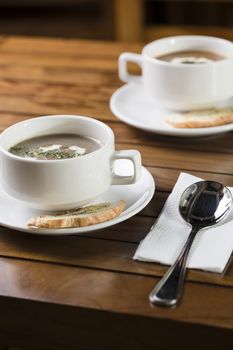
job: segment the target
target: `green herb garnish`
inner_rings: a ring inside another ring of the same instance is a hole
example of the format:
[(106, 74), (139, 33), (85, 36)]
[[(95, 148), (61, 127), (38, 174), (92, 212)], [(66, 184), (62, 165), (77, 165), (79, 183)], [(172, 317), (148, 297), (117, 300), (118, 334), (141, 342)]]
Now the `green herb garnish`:
[(14, 146), (9, 149), (9, 152), (18, 156), (26, 158), (32, 158), (40, 160), (54, 160), (69, 159), (74, 158), (80, 156), (78, 152), (74, 150), (70, 150), (69, 148), (62, 147), (58, 149), (53, 150), (43, 151), (40, 147), (32, 148), (20, 147)]

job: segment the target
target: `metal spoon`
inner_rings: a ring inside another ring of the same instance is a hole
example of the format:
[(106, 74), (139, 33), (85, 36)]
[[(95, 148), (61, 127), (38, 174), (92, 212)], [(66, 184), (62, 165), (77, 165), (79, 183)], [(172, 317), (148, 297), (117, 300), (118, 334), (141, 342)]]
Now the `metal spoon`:
[(180, 299), (183, 287), (185, 275), (187, 257), (192, 244), (197, 232), (203, 228), (216, 224), (226, 217), (232, 206), (233, 199), (230, 191), (220, 183), (212, 181), (200, 181), (189, 186), (183, 193), (180, 199), (179, 208), (180, 213), (184, 220), (188, 222), (193, 227), (186, 242), (174, 264), (172, 265), (164, 276), (151, 292), (149, 296), (150, 303), (157, 304), (164, 306), (174, 306)]

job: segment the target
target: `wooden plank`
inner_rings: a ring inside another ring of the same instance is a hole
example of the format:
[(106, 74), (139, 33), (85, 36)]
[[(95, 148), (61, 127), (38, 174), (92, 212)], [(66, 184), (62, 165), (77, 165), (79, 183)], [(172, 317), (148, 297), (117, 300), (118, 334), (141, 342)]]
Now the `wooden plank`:
[[(100, 101), (88, 100), (79, 99), (75, 100), (68, 98), (59, 96), (56, 98), (52, 99), (46, 96), (38, 96), (34, 95), (29, 97), (21, 97), (15, 96), (14, 98), (10, 96), (0, 96), (0, 108), (1, 112), (26, 113), (32, 117), (40, 115), (63, 114), (70, 114), (91, 116), (97, 118), (101, 115), (101, 120), (109, 120), (111, 114), (109, 110), (108, 105)], [(113, 115), (112, 120), (116, 119)]]
[(143, 145), (158, 146), (168, 148), (179, 148), (191, 150), (201, 150), (213, 152), (233, 153), (233, 131), (231, 132), (215, 135), (204, 137), (191, 138), (181, 137), (164, 136), (147, 132), (130, 126), (121, 122), (117, 122), (119, 123), (109, 121), (108, 124), (113, 130), (115, 134), (117, 140), (121, 140), (121, 143), (125, 142), (135, 146), (139, 145)]
[[(117, 225), (117, 228), (111, 228), (104, 230), (104, 240), (93, 233), (88, 237), (84, 235), (80, 236), (62, 237), (38, 237), (30, 236), (1, 228), (0, 233), (0, 256), (3, 257), (20, 258), (20, 259), (54, 263), (62, 265), (85, 267), (101, 270), (123, 272), (151, 276), (162, 276), (168, 268), (159, 264), (137, 262), (132, 259), (140, 239), (143, 239), (148, 232), (153, 222), (150, 218), (139, 218), (135, 219), (131, 219), (127, 222)], [(187, 280), (192, 281), (201, 282), (223, 286), (233, 287), (233, 264), (231, 264), (228, 269), (225, 275), (211, 273), (193, 270), (188, 273)], [(123, 242), (130, 237), (131, 242)], [(115, 240), (114, 234), (115, 232), (118, 240)], [(117, 232), (121, 232), (121, 236)]]
[[(83, 86), (74, 84), (35, 82), (29, 82), (5, 79), (0, 80), (0, 99), (2, 103), (1, 109), (7, 112), (15, 113), (24, 114), (41, 115), (48, 112), (48, 114), (59, 113), (71, 113), (91, 115), (91, 110), (96, 109), (94, 112), (96, 118), (100, 119), (117, 120), (111, 113), (108, 105), (109, 103), (109, 99), (112, 93), (112, 89), (101, 85), (96, 93), (96, 86)], [(4, 119), (8, 119), (8, 117), (4, 117)]]
[(179, 175), (182, 171), (207, 180), (217, 181), (222, 183), (226, 185), (227, 186), (233, 186), (233, 175), (231, 174), (215, 173), (216, 172), (211, 173), (208, 168), (208, 165), (205, 167), (206, 171), (202, 170), (198, 171), (194, 170), (188, 170), (180, 168), (178, 168), (170, 169), (165, 167), (163, 168), (158, 166), (150, 167), (152, 166), (147, 167), (153, 176), (155, 180), (156, 186), (156, 191), (166, 191), (170, 192), (174, 186), (177, 180)]
[(84, 85), (82, 86), (88, 85), (92, 86), (107, 85), (111, 85), (116, 86), (116, 79), (118, 82), (118, 76), (117, 71), (113, 72), (108, 72), (104, 74), (101, 71), (89, 69), (88, 70), (70, 67), (52, 67), (33, 66), (29, 67), (25, 65), (24, 66), (16, 65), (18, 64), (10, 65), (5, 64), (0, 66), (0, 78), (12, 79), (28, 81), (32, 81), (33, 80), (47, 82), (72, 83), (76, 83)]
[(108, 42), (107, 41), (89, 40), (84, 40), (53, 38), (37, 37), (36, 39), (31, 37), (12, 37), (14, 36), (8, 37), (6, 36), (1, 38), (0, 45), (0, 52), (16, 53), (21, 54), (21, 53), (25, 54), (26, 53), (43, 54), (47, 53), (53, 55), (59, 54), (58, 58), (63, 55), (71, 55), (75, 53), (81, 52), (86, 55), (95, 55), (103, 57), (111, 57), (114, 55), (118, 56), (121, 52), (128, 51), (140, 52), (144, 44), (138, 43), (127, 43), (119, 42), (117, 43), (112, 41)]
[[(21, 300), (13, 298), (0, 297), (1, 316), (0, 321), (1, 350), (42, 350), (108, 350), (131, 349), (139, 350), (154, 349), (158, 343), (160, 350), (166, 350), (177, 345), (180, 350), (187, 350), (187, 343), (186, 339), (192, 339), (188, 343), (189, 350), (193, 350), (200, 349), (200, 339), (206, 350), (216, 350), (229, 348), (232, 340), (232, 330), (216, 327), (200, 325), (171, 320), (152, 317), (144, 317), (135, 315), (123, 314), (119, 312), (109, 312), (74, 306), (65, 306), (54, 303), (45, 303), (28, 300)], [(118, 298), (116, 298), (116, 303), (118, 303)]]
[[(172, 148), (166, 149), (161, 147), (157, 147), (137, 145), (137, 149), (141, 152), (143, 164), (148, 167), (149, 166), (169, 168), (190, 171), (207, 171), (213, 173), (233, 175), (232, 162), (232, 154), (214, 153), (206, 152), (183, 149), (178, 149)], [(132, 148), (132, 144), (125, 144), (117, 143), (117, 149), (128, 149)], [(230, 186), (233, 184), (229, 184)]]
[(15, 79), (4, 79), (4, 78), (0, 80), (0, 96), (9, 96), (20, 97), (18, 96), (29, 97), (34, 95), (41, 96), (46, 96), (52, 99), (56, 97), (64, 97), (72, 99), (83, 99), (87, 98), (96, 101), (101, 101), (108, 104), (110, 97), (114, 91), (114, 86), (108, 86), (99, 84), (97, 92), (96, 89), (96, 85), (88, 84), (84, 84), (80, 81), (76, 81), (75, 83), (42, 82), (44, 81), (31, 80)]
[(203, 325), (207, 325), (226, 328), (233, 329), (233, 322), (232, 303), (233, 299), (232, 289), (213, 286), (204, 284), (186, 283), (181, 305), (174, 309), (166, 309), (159, 307), (151, 307), (148, 301), (148, 295), (154, 285), (158, 282), (157, 278), (148, 277), (136, 275), (79, 268), (48, 264), (29, 261), (1, 258), (0, 261), (0, 272), (3, 280), (8, 282), (0, 284), (0, 296), (19, 298), (22, 300), (42, 301), (48, 303), (53, 303), (82, 308), (86, 308), (95, 310), (117, 312), (123, 314), (139, 315), (158, 319), (182, 321)]
[(0, 65), (5, 65), (12, 66), (16, 64), (19, 66), (25, 66), (32, 67), (30, 66), (50, 68), (48, 67), (56, 68), (60, 68), (71, 67), (74, 69), (92, 69), (100, 70), (103, 72), (113, 72), (117, 71), (117, 57), (109, 58), (104, 58), (100, 57), (97, 59), (94, 54), (94, 57), (90, 57), (87, 55), (73, 55), (62, 56), (54, 60), (54, 56), (49, 54), (43, 54), (37, 55), (28, 53), (26, 54), (10, 53), (0, 52)]

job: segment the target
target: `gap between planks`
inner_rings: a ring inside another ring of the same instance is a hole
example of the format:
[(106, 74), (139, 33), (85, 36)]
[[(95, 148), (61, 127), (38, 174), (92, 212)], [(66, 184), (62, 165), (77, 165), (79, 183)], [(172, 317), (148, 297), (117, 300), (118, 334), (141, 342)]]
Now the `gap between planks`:
[[(136, 262), (132, 260), (138, 242), (124, 242), (120, 240), (110, 240), (106, 239), (108, 234), (114, 236), (114, 233), (109, 229), (104, 230), (105, 239), (102, 239), (100, 231), (96, 238), (93, 232), (92, 237), (75, 235), (58, 237), (46, 236), (35, 236), (21, 233), (16, 235), (14, 231), (2, 227), (0, 234), (0, 255), (5, 258), (29, 260), (35, 261), (76, 267), (80, 266), (86, 268), (99, 269), (109, 271), (121, 272), (122, 273), (161, 277), (167, 269), (164, 265), (141, 262)], [(225, 275), (216, 274), (194, 270), (190, 271), (187, 276), (190, 281), (207, 283), (226, 286), (233, 287), (233, 265), (231, 264), (228, 268)], [(133, 223), (139, 221), (135, 219), (131, 220), (130, 228), (127, 222), (118, 225), (118, 233), (120, 229), (121, 235), (125, 231), (129, 237), (134, 235), (134, 229), (139, 241), (143, 238), (148, 231), (144, 228), (140, 233), (140, 225), (133, 226)]]

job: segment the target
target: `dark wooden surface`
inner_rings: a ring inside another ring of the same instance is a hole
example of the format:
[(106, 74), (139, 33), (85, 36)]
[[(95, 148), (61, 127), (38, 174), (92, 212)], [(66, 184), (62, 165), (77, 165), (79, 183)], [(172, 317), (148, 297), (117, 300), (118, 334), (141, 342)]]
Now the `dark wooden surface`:
[(34, 116), (53, 114), (78, 114), (91, 116), (105, 122), (114, 130), (118, 149), (136, 148), (141, 152), (143, 163), (152, 173), (156, 182), (156, 192), (150, 204), (136, 216), (116, 226), (80, 236), (56, 237), (45, 237), (28, 235), (0, 227), (0, 349), (83, 349), (163, 349), (178, 346), (182, 349), (218, 349), (227, 345), (233, 338), (233, 262), (224, 275), (195, 271), (189, 271), (181, 305), (173, 309), (151, 307), (148, 302), (148, 293), (166, 270), (166, 266), (133, 261), (132, 257), (140, 241), (146, 234), (160, 211), (180, 172), (185, 171), (201, 177), (219, 181), (233, 187), (233, 132), (201, 139), (188, 139), (170, 138), (149, 134), (123, 124), (112, 115), (108, 105), (111, 94), (121, 85), (117, 72), (117, 58), (122, 51), (140, 51), (141, 45), (65, 40), (1, 37), (0, 42), (0, 130), (16, 122)]

